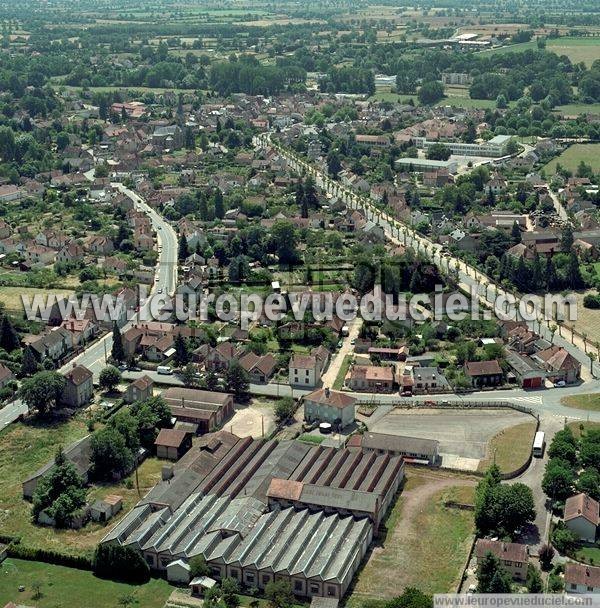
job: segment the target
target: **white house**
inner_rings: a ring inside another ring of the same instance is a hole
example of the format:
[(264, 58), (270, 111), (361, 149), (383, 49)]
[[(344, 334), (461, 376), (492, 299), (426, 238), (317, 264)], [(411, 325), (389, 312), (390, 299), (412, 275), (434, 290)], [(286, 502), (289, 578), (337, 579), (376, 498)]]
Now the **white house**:
[(586, 494), (580, 493), (567, 499), (565, 503), (564, 514), (565, 525), (580, 539), (589, 542), (595, 542), (599, 518), (600, 507), (599, 503)]

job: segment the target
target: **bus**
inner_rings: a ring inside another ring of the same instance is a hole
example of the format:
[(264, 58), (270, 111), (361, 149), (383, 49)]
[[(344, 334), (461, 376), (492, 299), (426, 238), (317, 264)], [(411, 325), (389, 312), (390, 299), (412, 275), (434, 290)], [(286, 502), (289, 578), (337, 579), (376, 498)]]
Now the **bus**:
[(533, 456), (539, 458), (543, 457), (544, 450), (545, 446), (545, 435), (543, 431), (538, 431), (535, 435), (533, 445)]

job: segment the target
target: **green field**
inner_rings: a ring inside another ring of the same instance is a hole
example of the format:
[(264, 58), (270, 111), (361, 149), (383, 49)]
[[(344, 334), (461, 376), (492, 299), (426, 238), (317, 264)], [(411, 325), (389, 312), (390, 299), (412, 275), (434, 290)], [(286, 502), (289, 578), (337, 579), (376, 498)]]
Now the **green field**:
[[(600, 57), (600, 37), (562, 37), (560, 38), (547, 40), (546, 49), (559, 55), (566, 55), (574, 63), (584, 62), (589, 67), (594, 61)], [(521, 52), (537, 48), (537, 40), (481, 51), (485, 54), (493, 54), (511, 52)]]
[(558, 106), (553, 110), (559, 113), (568, 116), (578, 115), (583, 114), (600, 114), (600, 103), (590, 104), (582, 104), (574, 103), (572, 104), (567, 104), (562, 106)]
[[(0, 606), (11, 602), (35, 606), (39, 608), (103, 608), (129, 604), (123, 603), (125, 598), (131, 597), (136, 599), (135, 605), (145, 608), (162, 608), (173, 589), (163, 579), (153, 579), (145, 585), (132, 585), (99, 579), (90, 572), (42, 563), (11, 559), (7, 559), (0, 567)], [(20, 584), (26, 588), (22, 593), (18, 589)]]
[(561, 398), (561, 404), (567, 407), (583, 410), (594, 411), (600, 411), (600, 394), (594, 394), (571, 395)]
[(469, 96), (450, 96), (442, 99), (435, 105), (440, 106), (453, 106), (468, 109), (481, 109), (496, 108), (496, 100), (471, 99)]
[(562, 167), (576, 172), (578, 165), (582, 160), (587, 164), (591, 166), (594, 172), (600, 172), (600, 144), (574, 144), (568, 148), (559, 156), (553, 159), (545, 165), (544, 169), (546, 174), (550, 175), (554, 174), (556, 166), (559, 162)]

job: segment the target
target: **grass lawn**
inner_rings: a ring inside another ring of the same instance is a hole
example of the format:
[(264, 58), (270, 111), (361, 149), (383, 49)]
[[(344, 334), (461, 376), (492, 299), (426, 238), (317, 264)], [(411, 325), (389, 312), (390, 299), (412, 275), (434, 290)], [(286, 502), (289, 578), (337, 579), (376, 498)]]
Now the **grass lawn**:
[(554, 174), (556, 167), (558, 163), (565, 168), (575, 172), (579, 164), (582, 160), (587, 164), (591, 166), (594, 172), (600, 172), (600, 144), (574, 144), (565, 150), (562, 154), (548, 162), (544, 167), (546, 174), (550, 175)]
[(588, 546), (582, 547), (576, 552), (575, 556), (578, 561), (584, 562), (591, 565), (600, 565), (600, 546), (597, 545), (593, 546)]
[[(173, 589), (167, 582), (161, 579), (153, 579), (144, 585), (131, 585), (99, 579), (90, 572), (42, 563), (11, 559), (7, 559), (0, 567), (0, 606), (12, 601), (21, 604), (34, 605), (38, 608), (57, 608), (61, 606), (72, 608), (101, 608), (120, 605), (120, 599), (132, 595), (137, 600), (136, 605), (146, 608), (162, 608)], [(41, 597), (36, 595), (33, 585), (38, 585)], [(20, 584), (25, 586), (25, 592), (17, 591)]]
[[(132, 508), (139, 498), (133, 483), (135, 476), (116, 484), (106, 485), (95, 485), (90, 488), (88, 499), (93, 500), (111, 493), (123, 496), (123, 511), (106, 526), (96, 523), (90, 523), (80, 530), (55, 530), (33, 524), (31, 520), (31, 504), (22, 498), (22, 482), (46, 463), (53, 458), (59, 445), (66, 446), (87, 434), (87, 428), (81, 416), (67, 422), (50, 426), (18, 423), (8, 426), (0, 435), (0, 522), (0, 533), (10, 535), (20, 535), (24, 545), (58, 550), (62, 552), (80, 555), (90, 555), (97, 544), (110, 528)], [(138, 471), (140, 490), (142, 496), (160, 480), (162, 464), (158, 459), (152, 458), (143, 462)]]
[(324, 436), (309, 434), (311, 433), (304, 433), (298, 437), (298, 440), (301, 441), (308, 443), (315, 444), (320, 444), (325, 440)]
[(23, 313), (23, 307), (21, 295), (32, 300), (36, 295), (41, 294), (42, 296), (53, 295), (63, 295), (68, 298), (75, 291), (68, 289), (44, 289), (21, 287), (16, 287), (2, 286), (0, 289), (0, 302), (3, 302), (8, 311), (21, 314)]
[(467, 95), (465, 96), (451, 96), (445, 97), (435, 104), (438, 106), (451, 106), (469, 109), (481, 109), (496, 108), (496, 100), (472, 99)]
[(574, 421), (567, 424), (568, 428), (570, 428), (574, 435), (576, 439), (579, 439), (582, 434), (589, 430), (597, 429), (600, 430), (600, 422), (592, 422)]
[(487, 452), (487, 457), (479, 462), (479, 471), (485, 471), (493, 462), (495, 453), (496, 463), (502, 472), (508, 473), (517, 469), (526, 462), (531, 452), (536, 427), (535, 422), (531, 421), (516, 425), (502, 430), (489, 441)]
[(583, 410), (600, 411), (600, 393), (591, 394), (572, 395), (561, 398), (561, 404), (567, 407)]
[(407, 473), (407, 483), (384, 525), (385, 529), (384, 536), (374, 548), (358, 577), (347, 604), (348, 608), (356, 608), (365, 604), (367, 599), (384, 599), (400, 595), (405, 587), (414, 585), (426, 593), (442, 593), (454, 591), (469, 550), (473, 531), (473, 515), (471, 511), (448, 508), (444, 506), (445, 501), (472, 502), (474, 486), (467, 479), (409, 467)]
[(349, 369), (352, 358), (350, 355), (346, 355), (341, 365), (334, 383), (332, 388), (335, 390), (340, 390), (343, 386), (346, 375)]
[(600, 58), (600, 38), (596, 37), (561, 37), (563, 38), (552, 39), (547, 41), (547, 50), (555, 53), (559, 55), (566, 55), (574, 63), (584, 62), (589, 68), (594, 60)]

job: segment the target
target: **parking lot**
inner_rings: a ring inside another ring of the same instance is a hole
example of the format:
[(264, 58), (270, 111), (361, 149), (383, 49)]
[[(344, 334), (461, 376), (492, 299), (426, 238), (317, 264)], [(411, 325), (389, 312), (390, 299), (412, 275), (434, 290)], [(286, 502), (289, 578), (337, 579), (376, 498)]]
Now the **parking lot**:
[(487, 443), (503, 429), (532, 420), (530, 416), (510, 409), (449, 410), (441, 409), (406, 409), (394, 408), (387, 414), (375, 421), (373, 425), (368, 425), (370, 430), (375, 432), (439, 440), (440, 444), (439, 450), (440, 454), (453, 456), (465, 459), (479, 460), (485, 458)]

